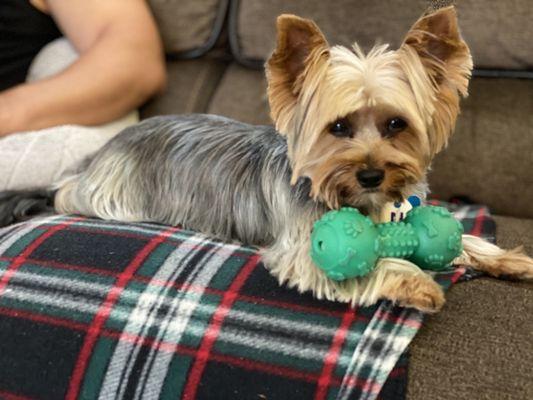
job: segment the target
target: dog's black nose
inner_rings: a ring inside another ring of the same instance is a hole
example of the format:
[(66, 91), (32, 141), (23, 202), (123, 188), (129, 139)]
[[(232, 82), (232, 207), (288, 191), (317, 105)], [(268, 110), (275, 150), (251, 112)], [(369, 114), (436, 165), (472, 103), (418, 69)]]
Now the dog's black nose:
[(384, 178), (384, 171), (379, 169), (368, 169), (366, 170), (361, 170), (356, 173), (357, 180), (363, 188), (374, 188), (378, 186), (383, 182)]

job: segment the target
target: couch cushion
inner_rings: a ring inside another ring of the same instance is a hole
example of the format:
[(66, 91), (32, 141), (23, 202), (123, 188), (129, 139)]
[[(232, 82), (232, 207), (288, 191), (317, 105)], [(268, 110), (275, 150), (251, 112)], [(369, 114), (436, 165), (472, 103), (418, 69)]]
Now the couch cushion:
[(266, 83), (263, 71), (250, 70), (236, 64), (231, 64), (226, 71), (214, 95), (209, 107), (209, 113), (222, 115), (239, 120), (244, 122), (256, 124), (270, 124), (269, 109), (266, 93)]
[(533, 218), (533, 175), (531, 171), (531, 153), (533, 149), (533, 138), (531, 134), (533, 125), (533, 80), (520, 80), (476, 78), (471, 83), (469, 97), (463, 104), (456, 131), (450, 142), (450, 146), (436, 157), (433, 171), (430, 175), (430, 186), (435, 194), (444, 199), (454, 195), (467, 195), (475, 201), (487, 204), (494, 213), (507, 215)]
[(530, 39), (533, 34), (533, 26), (531, 22), (533, 18), (533, 8), (530, 0), (456, 0), (460, 19), (460, 24), (464, 37), (471, 49), (476, 68), (518, 69), (527, 70), (533, 69), (533, 47), (530, 43)]
[(185, 113), (206, 112), (208, 104), (226, 66), (224, 62), (208, 58), (177, 61), (167, 62), (168, 83), (165, 92), (153, 99), (141, 109), (141, 118), (147, 118), (155, 115), (178, 114)]
[(533, 381), (530, 376), (533, 366), (533, 353), (531, 349), (533, 326), (533, 283), (511, 283), (488, 278), (482, 278), (471, 281), (459, 283), (451, 288), (447, 297), (447, 302), (441, 312), (427, 318), (426, 323), (410, 346), (410, 359), (408, 391), (407, 400), (424, 400), (428, 399), (453, 400), (492, 399), (504, 400), (527, 399), (533, 398)]
[(282, 0), (253, 0), (241, 1), (233, 0), (230, 16), (230, 28), (232, 48), (238, 59), (245, 63), (260, 66), (255, 60), (263, 60), (267, 58), (275, 43), (275, 17), (282, 13), (292, 13), (315, 20), (331, 43), (349, 45), (356, 41), (365, 48), (372, 46), (375, 42), (390, 43), (393, 48), (399, 45), (408, 29), (429, 5), (438, 6), (456, 3), (458, 8), (460, 23), (465, 39), (471, 47), (476, 68), (533, 69), (533, 49), (529, 39), (533, 34), (533, 8), (528, 0), (468, 0), (447, 1), (437, 0), (414, 0), (407, 2), (394, 1), (354, 0), (297, 0), (289, 2)]
[(196, 57), (205, 53), (214, 45), (222, 29), (228, 6), (229, 0), (148, 0), (162, 36), (166, 52), (182, 57)]
[(232, 49), (237, 58), (245, 62), (249, 60), (265, 60), (274, 47), (276, 35), (275, 30), (275, 21), (277, 16), (283, 13), (290, 13), (313, 19), (323, 31), (331, 44), (341, 44), (349, 46), (355, 41), (365, 48), (371, 47), (376, 41), (383, 43), (390, 43), (397, 47), (409, 28), (425, 9), (428, 1), (422, 0), (414, 0), (407, 2), (397, 2), (366, 0), (333, 0), (329, 1), (317, 0), (297, 0), (289, 2), (282, 0), (272, 0), (267, 2), (260, 0), (249, 0), (245, 1), (232, 1), (229, 24)]
[(533, 219), (525, 219), (500, 216), (494, 216), (497, 227), (497, 244), (504, 248), (511, 249), (519, 246), (523, 246), (525, 251), (530, 255), (533, 256)]

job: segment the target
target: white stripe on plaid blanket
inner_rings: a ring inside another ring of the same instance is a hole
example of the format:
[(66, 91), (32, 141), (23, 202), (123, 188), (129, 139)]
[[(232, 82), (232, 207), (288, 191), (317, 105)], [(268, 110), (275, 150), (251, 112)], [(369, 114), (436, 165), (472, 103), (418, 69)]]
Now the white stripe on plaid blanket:
[[(92, 228), (111, 231), (120, 231), (137, 234), (149, 237), (159, 234), (165, 227), (159, 225), (147, 223), (138, 224), (132, 223), (123, 223), (116, 221), (95, 220), (81, 220), (77, 222), (73, 228), (79, 227)], [(56, 215), (49, 217), (32, 219), (32, 220), (15, 225), (16, 226), (20, 225), (24, 227), (24, 234), (41, 225), (57, 225), (61, 224), (66, 216), (64, 215)], [(186, 240), (193, 244), (198, 244), (206, 240), (206, 236), (193, 231), (183, 229), (168, 235), (168, 239), (181, 240)], [(224, 248), (229, 246), (237, 248), (240, 253), (253, 254), (257, 251), (252, 248), (236, 244), (232, 244), (224, 243)], [(0, 255), (10, 246), (6, 246), (7, 241), (2, 243), (0, 250)], [(10, 245), (23, 235), (19, 235), (16, 240), (10, 237), (9, 241)], [(0, 229), (0, 233), (13, 227), (9, 227)], [(217, 243), (211, 239), (208, 243)]]
[(25, 303), (30, 303), (37, 304), (41, 306), (48, 306), (57, 308), (72, 312), (73, 311), (84, 313), (90, 315), (94, 315), (97, 311), (100, 304), (96, 302), (89, 302), (85, 299), (79, 298), (79, 299), (71, 295), (62, 295), (54, 294), (54, 296), (43, 296), (43, 292), (39, 290), (28, 289), (21, 287), (17, 287), (14, 289), (10, 283), (6, 289), (2, 296), (7, 299), (11, 299)]
[[(376, 385), (381, 388), (401, 355), (405, 350), (418, 330), (403, 324), (407, 319), (422, 322), (423, 314), (413, 309), (406, 308), (402, 310), (392, 331), (388, 332), (384, 327), (387, 322), (386, 318), (379, 318), (392, 311), (394, 307), (390, 302), (382, 302), (364, 332), (362, 338), (354, 351), (337, 396), (338, 400), (348, 400), (357, 386), (349, 384), (351, 380), (364, 378), (369, 390), (362, 389), (360, 399), (373, 400), (379, 395), (379, 390), (372, 391), (372, 387)], [(387, 338), (381, 349), (379, 354), (371, 354), (376, 349), (372, 348), (378, 338)], [(365, 365), (371, 367), (370, 376), (360, 377), (362, 369)]]
[[(143, 226), (133, 225), (123, 225), (116, 223), (103, 223), (106, 221), (93, 220), (95, 221), (81, 221), (76, 223), (76, 227), (82, 227), (93, 228), (112, 231), (120, 231), (141, 234), (144, 236), (151, 236), (156, 235), (161, 232), (161, 226), (156, 226), (152, 229), (147, 229)], [(197, 244), (206, 240), (206, 236), (192, 231), (184, 230), (179, 230), (167, 236), (169, 239), (182, 240), (186, 240), (193, 244)], [(239, 250), (240, 253), (251, 254), (255, 253), (257, 251), (252, 248), (239, 245), (224, 243), (224, 247), (232, 246)], [(218, 243), (211, 240), (208, 243)]]
[(10, 230), (13, 231), (15, 226), (19, 230), (11, 234), (8, 239), (2, 242), (0, 246), (0, 254), (3, 254), (7, 250), (22, 237), (36, 228), (42, 225), (47, 224), (52, 224), (59, 225), (63, 220), (65, 216), (58, 216), (54, 216), (32, 220), (9, 227), (4, 228), (0, 230), (2, 232)]
[[(60, 276), (60, 277), (47, 274), (42, 274), (24, 271), (19, 269), (11, 281), (9, 285), (25, 284), (36, 285), (43, 292), (43, 296), (47, 292), (43, 289), (51, 289), (54, 294), (54, 290), (70, 292), (77, 294), (95, 295), (99, 295), (105, 298), (105, 296), (109, 291), (109, 284), (106, 284), (77, 279), (72, 277)], [(130, 295), (133, 299), (135, 295), (130, 292), (132, 291), (125, 291), (122, 297)]]
[(14, 234), (15, 234), (16, 231), (23, 228), (19, 225), (11, 225), (6, 227), (0, 228), (0, 240), (1, 242), (4, 237), (8, 237), (8, 238)]

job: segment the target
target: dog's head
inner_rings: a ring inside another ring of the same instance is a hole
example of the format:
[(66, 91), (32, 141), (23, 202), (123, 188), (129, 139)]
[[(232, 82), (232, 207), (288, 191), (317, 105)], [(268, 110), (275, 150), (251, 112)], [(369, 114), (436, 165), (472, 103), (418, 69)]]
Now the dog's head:
[(376, 47), (365, 55), (356, 44), (352, 49), (339, 46), (330, 47), (324, 36), (314, 22), (291, 15), (281, 15), (277, 22), (277, 46), (266, 65), (271, 115), (279, 132), (287, 137), (289, 156), (293, 170), (292, 183), (301, 177), (311, 178), (311, 195), (334, 209), (341, 205), (370, 206), (408, 196), (415, 185), (425, 182), (426, 172), (434, 155), (444, 147), (453, 130), (459, 110), (459, 98), (466, 95), (472, 67), (471, 55), (458, 30), (456, 12), (452, 6), (421, 17), (411, 28), (398, 51), (388, 50), (387, 46)]

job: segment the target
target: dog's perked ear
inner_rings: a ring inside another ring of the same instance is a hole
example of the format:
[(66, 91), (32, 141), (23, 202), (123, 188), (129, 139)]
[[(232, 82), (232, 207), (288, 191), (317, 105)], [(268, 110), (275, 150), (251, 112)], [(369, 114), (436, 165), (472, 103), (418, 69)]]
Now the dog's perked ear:
[(432, 116), (429, 131), (431, 148), (433, 155), (441, 150), (447, 143), (449, 137), (453, 131), (458, 113), (460, 96), (466, 97), (468, 93), (468, 85), (473, 65), (471, 54), (459, 31), (456, 10), (451, 6), (433, 12), (420, 18), (409, 31), (400, 49), (405, 57), (404, 61), (410, 82), (415, 92), (425, 90), (418, 76), (417, 69), (409, 59), (417, 58), (426, 72), (435, 97), (433, 105)]
[(314, 22), (294, 15), (284, 14), (277, 18), (277, 47), (265, 65), (268, 84), (268, 95), (272, 118), (280, 132), (287, 135), (295, 104), (303, 88), (305, 76), (312, 67), (327, 60), (329, 46), (323, 34)]

